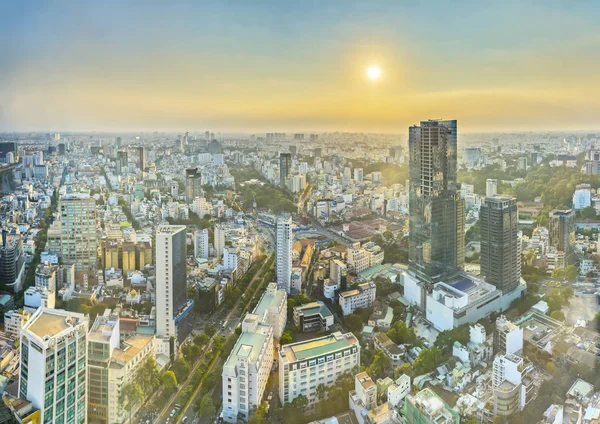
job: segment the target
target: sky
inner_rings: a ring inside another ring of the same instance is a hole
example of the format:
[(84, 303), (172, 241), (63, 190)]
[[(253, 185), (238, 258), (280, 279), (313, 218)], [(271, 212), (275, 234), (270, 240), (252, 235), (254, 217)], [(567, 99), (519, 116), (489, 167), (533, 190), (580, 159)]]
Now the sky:
[[(458, 119), (462, 132), (496, 131), (600, 130), (600, 1), (465, 1), (355, 1), (350, 0), (210, 1), (34, 1), (0, 2), (0, 131), (198, 131), (229, 132), (294, 131), (343, 131), (405, 133), (407, 126), (429, 118)], [(381, 78), (372, 81), (366, 77), (368, 66), (379, 66)]]

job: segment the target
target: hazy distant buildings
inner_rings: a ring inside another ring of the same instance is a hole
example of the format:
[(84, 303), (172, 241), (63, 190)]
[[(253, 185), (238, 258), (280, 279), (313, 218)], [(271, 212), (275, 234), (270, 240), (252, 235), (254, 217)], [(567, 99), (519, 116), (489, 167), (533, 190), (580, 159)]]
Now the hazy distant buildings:
[(581, 210), (592, 205), (592, 199), (591, 184), (578, 184), (573, 195), (573, 209), (577, 210)]
[(512, 291), (520, 285), (520, 268), (521, 263), (518, 234), (518, 212), (515, 198), (504, 195), (487, 196), (480, 209), (481, 232), (481, 250), (480, 255), (481, 273), (487, 283), (494, 285), (505, 293)]
[(139, 146), (141, 147), (137, 147), (138, 157), (138, 166), (143, 176), (146, 169), (146, 152), (144, 146)]
[(191, 204), (196, 197), (202, 196), (202, 176), (201, 172), (197, 169), (193, 168), (194, 169), (187, 169), (186, 172), (185, 188), (186, 192), (186, 203)]
[(463, 268), (464, 258), (464, 204), (459, 195), (457, 179), (457, 120), (441, 121), (421, 121), (420, 126), (409, 127), (410, 175), (409, 209), (410, 213), (409, 258), (409, 272), (424, 284), (434, 283), (450, 276)]
[(497, 192), (498, 181), (495, 179), (487, 179), (486, 184), (486, 197), (492, 196), (496, 195), (498, 191)]
[(481, 160), (481, 148), (475, 147), (468, 147), (464, 149), (464, 153), (463, 160), (465, 164), (468, 168), (472, 168), (478, 166)]

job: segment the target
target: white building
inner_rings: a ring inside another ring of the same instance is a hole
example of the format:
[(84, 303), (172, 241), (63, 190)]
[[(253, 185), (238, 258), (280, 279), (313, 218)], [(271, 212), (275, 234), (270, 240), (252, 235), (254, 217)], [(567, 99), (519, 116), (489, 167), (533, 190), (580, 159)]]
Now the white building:
[(338, 286), (341, 286), (343, 280), (346, 278), (347, 270), (346, 264), (339, 259), (331, 259), (330, 262), (330, 280)]
[(497, 180), (495, 179), (487, 179), (486, 184), (486, 197), (494, 196), (498, 193), (497, 188)]
[(351, 314), (358, 308), (367, 308), (372, 305), (376, 298), (376, 285), (372, 282), (366, 282), (358, 285), (357, 289), (350, 290), (340, 293), (339, 298), (339, 303), (342, 309), (344, 316)]
[(523, 409), (533, 398), (534, 388), (533, 382), (529, 375), (533, 369), (532, 365), (524, 363), (523, 358), (519, 356), (511, 354), (497, 355), (493, 362), (492, 377), (492, 383), (494, 403), (494, 415), (509, 416)]
[[(525, 288), (525, 282), (521, 280), (519, 287), (506, 294), (494, 286), (465, 273), (460, 273), (446, 281), (435, 284), (431, 293), (427, 294), (426, 309), (426, 319), (430, 322), (440, 331), (448, 330), (467, 323), (475, 322), (494, 312), (501, 312), (507, 309), (514, 300), (520, 297)], [(411, 280), (405, 278), (405, 296), (411, 288), (407, 283)], [(416, 287), (421, 291), (421, 286), (417, 284)]]
[(349, 392), (349, 407), (354, 412), (359, 424), (364, 424), (364, 414), (374, 408), (377, 404), (377, 387), (369, 375), (365, 372), (362, 372), (355, 375), (355, 389)]
[(273, 330), (270, 325), (261, 324), (257, 315), (248, 314), (242, 324), (242, 332), (224, 365), (222, 373), (223, 399), (223, 417), (226, 422), (237, 423), (239, 418), (246, 421), (250, 418), (251, 411), (260, 405), (273, 361)]
[(225, 249), (223, 255), (223, 265), (224, 269), (229, 270), (234, 270), (237, 268), (239, 260), (239, 249), (236, 247), (229, 247)]
[(214, 226), (214, 251), (215, 257), (220, 258), (223, 254), (225, 246), (225, 230), (223, 226), (218, 224)]
[(578, 210), (591, 206), (592, 202), (592, 197), (591, 188), (590, 184), (580, 184), (576, 186), (575, 191), (573, 195), (573, 209)]
[(323, 294), (325, 298), (332, 299), (332, 301), (335, 297), (335, 294), (337, 290), (339, 290), (340, 286), (332, 280), (328, 278), (324, 280), (323, 285)]
[(194, 254), (196, 258), (209, 258), (209, 233), (207, 229), (199, 230), (194, 232)]
[(160, 225), (156, 232), (156, 321), (157, 351), (169, 357), (171, 356), (170, 337), (177, 337), (176, 319), (187, 301), (186, 260), (186, 225)]
[(350, 270), (351, 269), (356, 275), (370, 267), (370, 258), (365, 250), (361, 248), (355, 245), (347, 249), (347, 263)]
[(24, 325), (21, 331), (21, 361), (19, 383), (19, 396), (30, 401), (41, 413), (41, 422), (54, 423), (87, 423), (87, 367), (87, 317), (82, 314), (59, 310), (39, 308)]
[(322, 384), (328, 387), (334, 385), (338, 377), (344, 373), (355, 372), (360, 366), (360, 344), (357, 338), (351, 333), (343, 334), (338, 331), (330, 335), (306, 341), (285, 345), (280, 348), (279, 355), (279, 397), (282, 404), (289, 403), (302, 394), (308, 398), (309, 406), (317, 401), (317, 387)]
[(10, 310), (4, 313), (4, 323), (5, 331), (8, 335), (16, 340), (20, 340), (21, 327), (31, 318), (31, 313), (23, 309), (18, 310)]
[(279, 339), (284, 331), (287, 321), (287, 294), (284, 289), (279, 289), (276, 283), (270, 283), (252, 313), (258, 316), (261, 323), (271, 325), (273, 332), (273, 337)]
[(55, 302), (56, 296), (55, 292), (50, 290), (44, 289), (40, 289), (34, 286), (30, 286), (24, 293), (24, 306), (32, 312), (37, 308), (42, 307), (51, 309), (55, 309)]
[(396, 408), (406, 397), (410, 393), (411, 387), (411, 380), (409, 376), (403, 373), (395, 382), (392, 386), (388, 387), (387, 394), (388, 394), (387, 399), (393, 408)]
[(293, 242), (292, 225), (292, 221), (291, 217), (286, 218), (282, 217), (277, 218), (276, 231), (276, 274), (278, 286), (283, 289), (289, 294), (292, 290), (291, 280), (292, 268), (292, 248)]
[(500, 354), (521, 354), (523, 347), (523, 341), (524, 333), (522, 328), (509, 321), (504, 315), (497, 317), (494, 338), (495, 353)]

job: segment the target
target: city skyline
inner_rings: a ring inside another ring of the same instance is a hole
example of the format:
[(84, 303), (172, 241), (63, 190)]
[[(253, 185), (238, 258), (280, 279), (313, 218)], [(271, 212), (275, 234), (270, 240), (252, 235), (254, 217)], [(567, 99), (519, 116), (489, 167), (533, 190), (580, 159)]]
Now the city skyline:
[[(441, 5), (404, 5), (391, 2), (329, 2), (324, 6), (314, 2), (283, 3), (266, 1), (189, 4), (82, 3), (71, 5), (43, 2), (34, 7), (17, 4), (0, 6), (0, 14), (6, 18), (0, 31), (1, 53), (6, 65), (0, 72), (0, 95), (5, 101), (0, 109), (0, 131), (139, 131), (144, 130), (175, 131), (184, 128), (218, 128), (225, 132), (291, 131), (303, 128), (309, 131), (355, 131), (405, 134), (404, 128), (424, 118), (459, 118), (462, 132), (544, 130), (592, 130), (598, 127), (594, 119), (600, 109), (598, 77), (590, 72), (599, 60), (591, 53), (600, 42), (593, 26), (600, 13), (598, 5), (587, 3), (585, 8), (555, 2), (484, 4), (469, 2)], [(379, 78), (371, 79), (366, 74), (372, 65), (381, 70)]]

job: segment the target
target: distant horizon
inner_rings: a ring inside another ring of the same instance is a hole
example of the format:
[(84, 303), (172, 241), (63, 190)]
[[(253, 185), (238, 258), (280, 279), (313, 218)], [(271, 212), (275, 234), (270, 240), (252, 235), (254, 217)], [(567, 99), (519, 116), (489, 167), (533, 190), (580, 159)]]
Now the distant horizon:
[(461, 133), (576, 131), (600, 126), (600, 55), (592, 53), (600, 50), (600, 2), (571, 3), (552, 0), (541, 2), (482, 2), (471, 0), (430, 4), (418, 2), (331, 0), (278, 1), (274, 0), (181, 2), (69, 2), (32, 1), (0, 3), (0, 56), (4, 60), (0, 72), (0, 131), (39, 131), (43, 128), (63, 128), (72, 133), (100, 127), (102, 132), (136, 132), (156, 125), (161, 132), (201, 126), (234, 133), (291, 132), (290, 128), (308, 128), (315, 132), (343, 132), (401, 134), (410, 125), (431, 117), (452, 117), (459, 120)]

